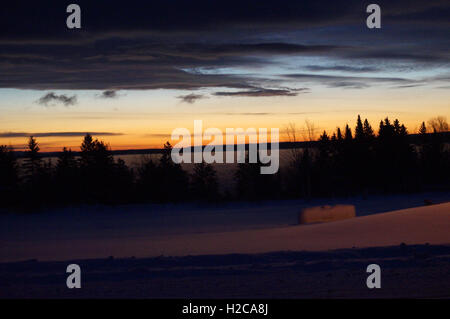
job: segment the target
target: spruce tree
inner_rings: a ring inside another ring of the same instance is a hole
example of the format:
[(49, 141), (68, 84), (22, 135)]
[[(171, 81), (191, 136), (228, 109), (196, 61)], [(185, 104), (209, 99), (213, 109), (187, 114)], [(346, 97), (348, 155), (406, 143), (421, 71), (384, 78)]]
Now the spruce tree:
[(371, 139), (375, 137), (374, 131), (373, 130), (370, 124), (366, 118), (363, 125), (364, 135), (365, 137), (369, 139)]
[(338, 126), (337, 131), (337, 139), (338, 141), (342, 141), (343, 139), (341, 131), (341, 130)]
[(329, 138), (325, 130), (324, 130), (322, 135), (320, 136), (319, 141), (324, 142), (328, 142), (329, 140)]
[(325, 158), (327, 158), (328, 157), (330, 152), (331, 152), (330, 146), (330, 139), (327, 134), (325, 130), (324, 130), (322, 135), (319, 138), (319, 145), (320, 157)]
[(425, 125), (425, 121), (424, 123), (423, 121), (419, 129), (419, 134), (423, 136), (424, 135), (427, 133), (427, 129)]
[(67, 149), (66, 147), (63, 147), (63, 151), (59, 154), (56, 166), (56, 175), (59, 182), (64, 183), (70, 183), (74, 181), (72, 179), (78, 176), (78, 164), (75, 158), (74, 154), (71, 149)]
[(36, 140), (32, 135), (29, 138), (27, 151), (25, 151), (25, 158), (23, 166), (24, 170), (25, 177), (28, 182), (32, 182), (36, 179), (39, 172), (42, 167), (42, 160), (40, 154), (39, 155), (40, 148)]
[(79, 197), (80, 189), (80, 173), (78, 163), (75, 158), (74, 154), (71, 150), (64, 147), (62, 152), (59, 154), (56, 165), (55, 174), (55, 179), (56, 191), (58, 195), (58, 199), (64, 202), (71, 201), (74, 199)]
[(159, 183), (161, 193), (160, 194), (160, 199), (167, 201), (168, 200), (181, 200), (187, 196), (188, 190), (188, 183), (189, 181), (187, 173), (182, 168), (181, 164), (176, 163), (171, 159), (172, 146), (168, 141), (164, 145), (163, 153), (160, 159), (158, 169), (162, 180), (157, 181), (155, 182)]
[(336, 142), (337, 140), (336, 133), (334, 132), (331, 138), (332, 143), (333, 142)]
[(401, 135), (401, 131), (402, 129), (400, 123), (398, 119), (395, 119), (394, 122), (393, 126), (394, 130), (394, 134), (397, 135)]
[(362, 123), (360, 115), (358, 115), (356, 128), (355, 129), (355, 140), (361, 141), (364, 140), (364, 130), (363, 123)]
[(348, 124), (347, 124), (345, 128), (345, 135), (344, 137), (345, 141), (351, 141), (353, 139), (351, 130)]
[(379, 126), (378, 136), (381, 137), (384, 133), (384, 124), (383, 120), (381, 120)]

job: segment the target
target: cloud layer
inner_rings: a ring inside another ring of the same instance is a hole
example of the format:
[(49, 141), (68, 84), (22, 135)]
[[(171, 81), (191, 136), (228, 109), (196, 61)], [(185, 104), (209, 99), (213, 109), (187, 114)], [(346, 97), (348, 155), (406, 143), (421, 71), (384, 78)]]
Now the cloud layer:
[(108, 99), (114, 99), (118, 97), (118, 95), (116, 91), (114, 90), (107, 90), (103, 91), (99, 97), (101, 98)]
[(215, 92), (214, 95), (219, 96), (233, 96), (240, 97), (244, 96), (251, 97), (261, 97), (284, 96), (297, 96), (300, 92), (304, 93), (308, 92), (306, 88), (302, 89), (264, 89), (256, 89), (240, 91), (230, 92)]
[(84, 136), (88, 133), (94, 136), (114, 136), (123, 135), (122, 133), (102, 132), (42, 132), (38, 133), (16, 132), (3, 132), (5, 133), (0, 133), (0, 137), (3, 138), (13, 138), (28, 137), (32, 136), (37, 137), (80, 137)]
[[(449, 74), (449, 27), (450, 3), (440, 0), (420, 1), (416, 0), (378, 1), (382, 9), (382, 30), (368, 30), (365, 25), (365, 3), (358, 0), (275, 1), (191, 0), (128, 2), (125, 7), (122, 1), (112, 0), (106, 3), (95, 1), (77, 1), (82, 9), (82, 30), (69, 30), (65, 25), (65, 4), (49, 5), (17, 1), (4, 4), (0, 17), (0, 88), (11, 88), (49, 90), (70, 90), (91, 89), (102, 90), (101, 98), (117, 98), (117, 90), (129, 89), (136, 90), (169, 89), (194, 90), (202, 88), (213, 88), (218, 96), (296, 96), (295, 88), (304, 87), (305, 79), (330, 87), (363, 88), (375, 85), (399, 82), (380, 80), (377, 74), (389, 71), (439, 69)], [(76, 96), (57, 95), (51, 91), (37, 102), (44, 105), (56, 104), (71, 105), (76, 103)], [(289, 71), (296, 60), (307, 74), (303, 76), (260, 74), (265, 69)], [(341, 72), (340, 80), (317, 76), (318, 72)], [(192, 103), (202, 97), (188, 93), (179, 97), (183, 102)], [(444, 86), (449, 79), (427, 79)], [(372, 73), (375, 78), (354, 76), (360, 73)], [(262, 88), (288, 86), (288, 90), (264, 89)], [(239, 90), (229, 94), (224, 88)], [(317, 65), (317, 60), (329, 62)]]
[(66, 106), (74, 105), (77, 103), (77, 99), (76, 95), (71, 96), (63, 95), (65, 94), (57, 95), (57, 94), (53, 92), (49, 92), (37, 100), (36, 102), (41, 105), (50, 106), (57, 104), (62, 104)]

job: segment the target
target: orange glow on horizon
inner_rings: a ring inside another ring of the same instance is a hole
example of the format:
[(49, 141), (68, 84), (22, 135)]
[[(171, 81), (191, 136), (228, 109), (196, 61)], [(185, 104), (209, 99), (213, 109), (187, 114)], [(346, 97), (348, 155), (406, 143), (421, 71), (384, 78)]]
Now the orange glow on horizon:
[[(174, 146), (182, 139), (176, 140), (171, 139), (171, 132), (166, 133), (159, 133), (154, 136), (147, 136), (143, 134), (127, 134), (112, 136), (93, 135), (94, 139), (98, 139), (108, 144), (111, 150), (125, 150), (148, 149), (161, 149), (166, 142), (170, 142)], [(36, 137), (37, 141), (40, 147), (41, 152), (59, 152), (65, 147), (74, 151), (79, 151), (84, 136), (78, 136), (76, 137)], [(330, 124), (326, 126), (321, 126), (315, 122), (311, 122), (315, 125), (314, 135), (316, 141), (325, 129), (330, 138), (339, 126), (343, 134), (345, 125), (348, 123), (351, 128), (353, 134), (356, 123), (356, 118), (355, 120), (343, 123)], [(28, 137), (14, 137), (12, 138), (0, 138), (0, 145), (10, 145), (16, 150), (21, 151), (26, 150), (27, 146)], [(268, 132), (267, 139), (268, 144), (271, 141), (270, 128), (279, 128), (279, 141), (280, 143), (293, 141), (288, 136), (286, 132), (286, 128), (289, 123), (285, 123), (282, 125), (266, 127)], [(297, 131), (296, 138), (296, 142), (308, 141), (309, 139), (305, 130), (304, 123), (290, 122), (294, 123)], [(403, 122), (408, 129), (408, 133), (416, 133), (421, 121), (411, 123)], [(378, 131), (379, 122), (369, 121), (376, 134)], [(214, 141), (213, 145), (226, 145), (225, 128), (223, 128), (223, 143), (219, 143)], [(206, 145), (212, 142), (204, 137), (202, 145)], [(194, 145), (194, 137), (191, 133), (191, 145)], [(206, 128), (210, 128), (210, 126), (203, 126), (203, 134)], [(243, 124), (239, 128), (248, 129)], [(247, 135), (245, 143), (249, 143), (249, 139)], [(259, 127), (255, 127), (258, 133)]]
[[(279, 128), (280, 142), (289, 141), (284, 130), (290, 123), (294, 123), (297, 130), (304, 130), (306, 119), (315, 125), (315, 139), (325, 130), (330, 137), (338, 126), (343, 129), (347, 123), (354, 133), (358, 113), (364, 121), (366, 117), (377, 133), (380, 120), (388, 117), (393, 121), (396, 117), (405, 125), (410, 133), (416, 133), (422, 121), (426, 122), (432, 117), (441, 115), (450, 119), (450, 90), (426, 88), (404, 89), (399, 91), (378, 88), (356, 91), (318, 88), (311, 93), (295, 97), (242, 98), (238, 97), (202, 99), (194, 104), (181, 104), (175, 97), (178, 93), (167, 91), (128, 92), (120, 99), (108, 102), (85, 98), (85, 102), (72, 109), (62, 108), (46, 108), (31, 106), (25, 110), (4, 104), (5, 111), (0, 110), (0, 145), (10, 145), (19, 150), (26, 148), (27, 138), (22, 133), (21, 137), (9, 133), (26, 132), (46, 134), (52, 134), (60, 132), (81, 132), (78, 136), (38, 136), (37, 140), (42, 152), (55, 152), (67, 147), (75, 151), (79, 150), (83, 137), (82, 132), (90, 132), (94, 137), (109, 144), (112, 150), (161, 148), (167, 140), (173, 145), (177, 143), (170, 138), (174, 128), (187, 128), (190, 132), (194, 131), (194, 120), (203, 120), (203, 132), (208, 128), (217, 128), (224, 132), (228, 128), (267, 128), (269, 133), (271, 128)], [(304, 133), (298, 132), (297, 141), (309, 140)], [(20, 96), (24, 92), (18, 91), (16, 96)], [(30, 92), (39, 96), (40, 92)], [(102, 131), (110, 134), (101, 135)]]

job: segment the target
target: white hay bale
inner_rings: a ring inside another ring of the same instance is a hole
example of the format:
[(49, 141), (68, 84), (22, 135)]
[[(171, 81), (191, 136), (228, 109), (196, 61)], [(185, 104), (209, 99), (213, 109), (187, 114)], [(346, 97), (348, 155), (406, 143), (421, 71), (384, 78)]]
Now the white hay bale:
[(310, 207), (302, 209), (299, 215), (299, 224), (315, 223), (322, 222), (327, 222), (341, 220), (356, 217), (355, 209), (354, 205), (336, 205), (332, 206), (326, 205), (328, 206), (320, 206)]

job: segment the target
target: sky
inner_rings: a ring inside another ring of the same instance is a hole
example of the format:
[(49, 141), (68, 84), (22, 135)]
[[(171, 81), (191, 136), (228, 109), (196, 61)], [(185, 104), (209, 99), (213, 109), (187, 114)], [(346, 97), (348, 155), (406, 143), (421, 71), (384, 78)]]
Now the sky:
[[(372, 2), (355, 0), (275, 1), (220, 0), (110, 1), (71, 1), (45, 2), (17, 1), (0, 6), (0, 143), (22, 150), (30, 134), (36, 136), (43, 151), (59, 151), (64, 146), (77, 150), (84, 134), (88, 132), (109, 143), (112, 149), (160, 148), (175, 128), (185, 127), (192, 130), (194, 120), (203, 120), (203, 128), (279, 128), (281, 133), (292, 122), (301, 131), (306, 120), (314, 124), (318, 131), (326, 130), (331, 133), (337, 126), (354, 125), (358, 114), (370, 121), (375, 128), (383, 117), (398, 118), (414, 134), (421, 122), (438, 115), (450, 118), (450, 2), (441, 0), (419, 1), (375, 1), (381, 7), (381, 29), (369, 29), (366, 25), (366, 6)], [(68, 29), (66, 25), (66, 6), (74, 2), (81, 6), (81, 29)]]

